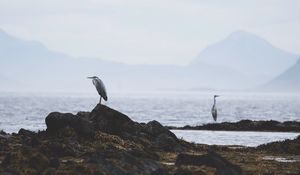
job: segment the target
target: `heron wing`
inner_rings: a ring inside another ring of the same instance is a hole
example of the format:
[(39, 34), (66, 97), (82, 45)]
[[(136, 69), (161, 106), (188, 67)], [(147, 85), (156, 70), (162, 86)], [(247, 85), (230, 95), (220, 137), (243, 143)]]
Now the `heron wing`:
[(212, 109), (211, 113), (212, 112), (213, 119), (216, 121), (217, 119), (217, 110), (215, 106), (213, 106)]
[(95, 86), (97, 90), (99, 95), (106, 101), (107, 101), (107, 94), (105, 86), (101, 79), (94, 79), (93, 83)]

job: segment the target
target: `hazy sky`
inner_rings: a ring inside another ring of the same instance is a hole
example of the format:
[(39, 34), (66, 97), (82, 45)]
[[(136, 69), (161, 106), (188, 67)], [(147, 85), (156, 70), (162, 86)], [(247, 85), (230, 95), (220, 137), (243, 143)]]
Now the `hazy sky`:
[(75, 56), (89, 56), (129, 63), (149, 63), (153, 64), (160, 63), (186, 64), (190, 61), (206, 46), (222, 39), (234, 31), (243, 30), (257, 34), (270, 41), (273, 45), (294, 53), (300, 53), (300, 0), (227, 0), (223, 1), (209, 0), (47, 0), (0, 0), (0, 27), (9, 33), (25, 39), (37, 40), (42, 42), (51, 49), (59, 51)]

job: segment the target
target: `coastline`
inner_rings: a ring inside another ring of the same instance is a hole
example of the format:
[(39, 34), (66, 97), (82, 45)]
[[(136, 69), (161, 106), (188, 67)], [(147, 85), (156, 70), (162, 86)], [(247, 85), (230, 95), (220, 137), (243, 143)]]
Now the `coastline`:
[(296, 121), (287, 121), (281, 122), (273, 120), (268, 120), (270, 121), (264, 120), (257, 121), (249, 120), (240, 120), (242, 121), (234, 122), (210, 123), (201, 125), (193, 126), (188, 125), (181, 127), (169, 126), (165, 126), (169, 129), (176, 130), (195, 130), (226, 131), (247, 131), (272, 132), (289, 132), (300, 133), (300, 122)]
[(224, 146), (197, 144), (187, 142), (176, 137), (168, 128), (163, 126), (158, 121), (153, 121), (146, 123), (138, 123), (133, 121), (127, 116), (104, 105), (98, 105), (90, 112), (80, 112), (76, 114), (54, 112), (49, 114), (45, 120), (47, 127), (45, 131), (34, 132), (22, 129), (17, 133), (8, 134), (3, 131), (0, 132), (0, 174), (117, 174), (194, 174), (295, 174), (300, 173), (300, 136), (293, 140), (289, 140), (261, 145), (257, 147)]

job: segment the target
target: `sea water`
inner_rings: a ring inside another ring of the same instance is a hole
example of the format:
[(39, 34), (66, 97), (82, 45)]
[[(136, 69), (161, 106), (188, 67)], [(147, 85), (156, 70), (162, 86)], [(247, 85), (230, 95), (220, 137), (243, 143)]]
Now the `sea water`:
[[(259, 93), (227, 92), (166, 92), (140, 93), (128, 93), (124, 94), (114, 93), (108, 94), (109, 100), (104, 104), (127, 115), (132, 119), (139, 122), (147, 122), (155, 119), (164, 125), (172, 126), (197, 125), (214, 122), (211, 116), (211, 109), (213, 102), (213, 95), (217, 94), (221, 96), (217, 98), (218, 118), (217, 122), (232, 122), (245, 119), (256, 120), (273, 120), (284, 121), (291, 120), (300, 121), (300, 94)], [(80, 111), (90, 111), (97, 105), (99, 98), (97, 94), (67, 94), (59, 93), (55, 94), (39, 93), (0, 93), (0, 129), (9, 132), (16, 132), (21, 128), (29, 129), (35, 131), (45, 129), (45, 117), (51, 112), (55, 111), (76, 113)], [(223, 141), (226, 145), (228, 141), (224, 136)], [(188, 132), (189, 138), (194, 138)], [(265, 141), (277, 140), (272, 138)], [(196, 133), (194, 142), (197, 140)]]
[(187, 141), (196, 143), (212, 145), (239, 145), (253, 147), (263, 144), (275, 141), (282, 141), (286, 139), (293, 139), (297, 137), (300, 133), (275, 132), (263, 132), (233, 131), (215, 131), (195, 130), (172, 130), (173, 133), (179, 138), (181, 138)]

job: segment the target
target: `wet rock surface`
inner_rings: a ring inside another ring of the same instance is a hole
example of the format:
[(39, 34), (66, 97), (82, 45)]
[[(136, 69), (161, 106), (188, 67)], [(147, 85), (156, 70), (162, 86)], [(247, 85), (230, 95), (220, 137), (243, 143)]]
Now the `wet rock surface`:
[(242, 175), (244, 174), (241, 169), (241, 168), (233, 164), (218, 154), (212, 151), (209, 151), (208, 154), (202, 155), (181, 154), (180, 154), (177, 156), (176, 165), (195, 165), (199, 166), (204, 165), (211, 167), (216, 168), (217, 173), (215, 174), (222, 175), (229, 175), (227, 174), (234, 175)]
[(289, 139), (282, 141), (274, 142), (266, 144), (261, 145), (257, 147), (257, 149), (264, 150), (266, 150), (270, 152), (274, 152), (278, 153), (289, 154), (300, 155), (300, 134), (296, 139), (290, 140)]
[(182, 127), (174, 127), (170, 126), (167, 128), (172, 129), (195, 130), (206, 130), (227, 131), (262, 131), (283, 132), (300, 132), (300, 122), (294, 121), (279, 122), (277, 121), (272, 120), (268, 121), (258, 121), (246, 120), (242, 120), (238, 122), (232, 122), (212, 123), (206, 124), (198, 126), (189, 126), (189, 125)]
[[(296, 162), (288, 164), (283, 164), (269, 160), (264, 160), (263, 157), (276, 154), (279, 148), (271, 146), (259, 147), (254, 149), (246, 148), (233, 149), (225, 146), (212, 146), (192, 144), (179, 139), (168, 129), (155, 120), (147, 123), (138, 123), (132, 120), (127, 116), (106, 106), (98, 105), (90, 112), (80, 112), (76, 114), (54, 112), (49, 114), (45, 120), (47, 127), (46, 131), (34, 132), (24, 129), (20, 129), (18, 133), (8, 134), (0, 130), (0, 174), (28, 174), (32, 175), (39, 174), (105, 174), (109, 175), (138, 174), (160, 175), (169, 174), (244, 174), (279, 174), (296, 173), (300, 172), (300, 163)], [(292, 156), (297, 153), (291, 151), (281, 152), (282, 154)], [(290, 141), (291, 149), (295, 142)], [(277, 144), (282, 146), (282, 142)]]

